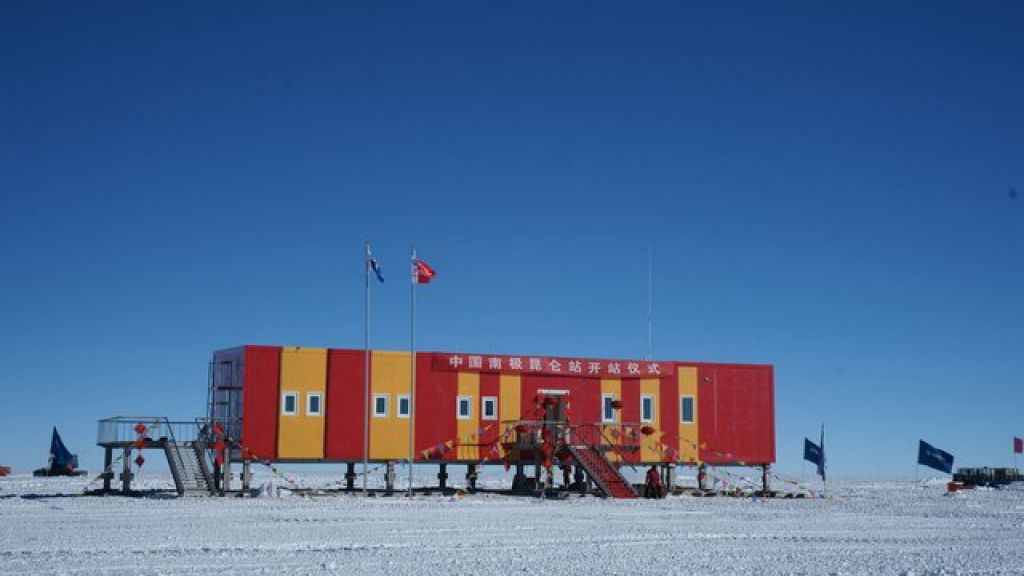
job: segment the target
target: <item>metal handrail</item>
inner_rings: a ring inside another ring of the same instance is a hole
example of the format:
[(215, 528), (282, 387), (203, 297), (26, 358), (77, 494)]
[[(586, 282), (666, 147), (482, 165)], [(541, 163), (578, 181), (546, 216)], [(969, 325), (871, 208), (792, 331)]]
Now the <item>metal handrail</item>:
[(130, 443), (136, 440), (138, 435), (134, 428), (138, 423), (147, 426), (147, 431), (154, 430), (166, 431), (166, 438), (177, 444), (179, 437), (183, 441), (187, 441), (199, 439), (199, 429), (195, 422), (183, 421), (172, 421), (165, 417), (151, 416), (116, 416), (98, 420), (97, 444), (101, 445)]
[[(629, 422), (608, 422), (573, 424), (566, 421), (536, 420), (517, 420), (501, 421), (502, 425), (512, 429), (520, 425), (526, 425), (534, 429), (539, 429), (545, 426), (551, 426), (569, 431), (571, 436), (572, 431), (578, 431), (582, 429), (593, 429), (612, 451), (620, 457), (621, 461), (627, 465), (635, 472), (637, 469), (621, 450), (619, 446), (605, 434), (605, 428), (633, 426), (639, 428), (642, 424)], [(563, 443), (567, 443), (564, 434), (558, 433), (553, 435)], [(597, 446), (597, 442), (583, 442), (593, 448)]]

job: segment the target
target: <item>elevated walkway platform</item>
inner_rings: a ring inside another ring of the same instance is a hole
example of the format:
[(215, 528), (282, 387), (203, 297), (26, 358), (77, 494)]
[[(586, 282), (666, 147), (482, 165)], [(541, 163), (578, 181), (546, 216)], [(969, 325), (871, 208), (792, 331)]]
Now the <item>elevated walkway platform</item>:
[[(132, 462), (140, 466), (146, 461), (142, 453), (147, 450), (159, 450), (164, 454), (178, 494), (212, 495), (216, 493), (216, 486), (208, 460), (209, 448), (209, 434), (204, 422), (198, 419), (191, 422), (173, 422), (164, 417), (136, 417), (119, 416), (100, 420), (98, 424), (97, 445), (105, 449), (104, 471), (101, 475), (104, 483), (103, 491), (111, 491), (111, 484), (114, 479), (114, 450), (122, 451), (121, 489), (122, 493), (130, 493), (133, 476), (131, 469)], [(132, 451), (138, 452), (136, 456), (132, 459)]]

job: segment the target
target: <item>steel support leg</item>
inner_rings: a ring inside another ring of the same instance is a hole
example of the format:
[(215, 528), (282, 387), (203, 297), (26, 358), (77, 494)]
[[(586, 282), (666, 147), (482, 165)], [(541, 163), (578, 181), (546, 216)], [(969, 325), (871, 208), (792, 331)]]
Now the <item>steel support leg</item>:
[(123, 461), (123, 471), (121, 475), (122, 487), (122, 493), (129, 493), (131, 489), (131, 481), (132, 477), (131, 466), (131, 448), (124, 448)]
[(110, 447), (105, 447), (103, 478), (103, 488), (104, 492), (109, 492), (111, 489), (111, 481), (114, 474), (112, 468), (113, 458), (112, 454), (114, 450)]
[(385, 494), (389, 496), (393, 494), (396, 474), (395, 469), (395, 465), (393, 461), (388, 461), (386, 465), (385, 478)]
[(355, 480), (357, 476), (355, 472), (355, 463), (350, 462), (346, 464), (346, 472), (345, 476), (346, 486), (346, 491), (353, 491), (355, 487)]

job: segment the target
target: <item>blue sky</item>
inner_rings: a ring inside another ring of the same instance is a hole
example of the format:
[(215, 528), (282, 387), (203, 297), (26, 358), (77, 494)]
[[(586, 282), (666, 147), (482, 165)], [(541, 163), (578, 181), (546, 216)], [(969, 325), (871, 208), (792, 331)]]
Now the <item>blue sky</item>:
[(354, 347), (362, 346), (362, 242), (370, 239), (389, 280), (375, 292), (374, 346), (400, 350), (408, 345), (407, 251), (412, 243), (440, 275), (420, 292), (418, 341), (422, 349), (639, 358), (644, 354), (648, 241), (654, 253), (655, 357), (662, 358), (775, 364), (779, 468), (799, 472), (803, 435), (815, 438), (822, 420), (833, 474), (912, 474), (918, 437), (956, 454), (958, 465), (1009, 465), (1024, 393), (1024, 155), (1024, 50), (1018, 33), (1024, 10), (1018, 2), (606, 3), (178, 3), (172, 4), (4, 2), (0, 10), (0, 262), (0, 387), (0, 463), (25, 469), (45, 463), (51, 425), (57, 424), (88, 466), (96, 468), (95, 420), (125, 413), (190, 418), (203, 413), (209, 352), (242, 343)]

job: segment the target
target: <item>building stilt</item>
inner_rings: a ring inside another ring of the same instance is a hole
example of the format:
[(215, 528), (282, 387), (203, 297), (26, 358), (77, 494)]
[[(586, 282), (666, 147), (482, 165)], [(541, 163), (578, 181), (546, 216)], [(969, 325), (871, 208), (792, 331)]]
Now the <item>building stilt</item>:
[(113, 459), (113, 450), (110, 446), (105, 448), (103, 478), (103, 488), (104, 492), (109, 492), (111, 489), (111, 481), (114, 474), (112, 469)]
[(225, 450), (224, 463), (224, 472), (222, 478), (223, 485), (222, 490), (222, 494), (230, 492), (231, 486), (231, 448), (229, 444)]
[(439, 466), (439, 471), (437, 476), (438, 480), (438, 485), (440, 490), (445, 490), (447, 486), (448, 473), (447, 472), (447, 464), (441, 463)]
[(242, 488), (243, 492), (248, 492), (251, 490), (252, 478), (251, 461), (245, 458), (242, 465)]
[(131, 481), (132, 477), (131, 466), (131, 448), (125, 447), (123, 455), (123, 470), (121, 475), (122, 489), (122, 493), (129, 493), (131, 489)]
[(389, 461), (386, 463), (385, 480), (385, 495), (389, 496), (393, 494), (396, 474), (394, 461)]
[(528, 482), (524, 472), (524, 465), (521, 463), (515, 463), (515, 473), (513, 478), (512, 487), (513, 491), (522, 491)]
[(476, 464), (468, 464), (467, 467), (466, 478), (468, 487), (470, 491), (475, 491), (478, 474)]
[(346, 491), (353, 491), (355, 487), (355, 481), (357, 476), (355, 472), (355, 463), (351, 462), (346, 464), (345, 482), (346, 480)]

